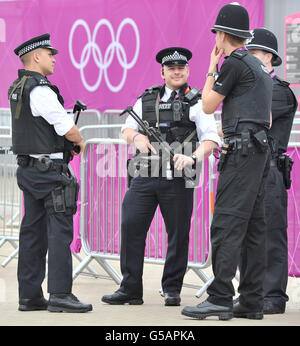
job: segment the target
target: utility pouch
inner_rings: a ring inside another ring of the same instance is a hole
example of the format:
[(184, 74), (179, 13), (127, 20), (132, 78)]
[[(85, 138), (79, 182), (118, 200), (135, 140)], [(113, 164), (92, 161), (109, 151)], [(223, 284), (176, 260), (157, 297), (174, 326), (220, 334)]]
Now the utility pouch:
[(72, 213), (70, 214), (75, 214), (77, 210), (77, 204), (79, 188), (79, 185), (77, 181), (76, 177), (72, 176), (70, 179), (70, 183), (64, 187), (64, 197), (66, 210), (67, 214)]
[(292, 159), (287, 155), (280, 155), (278, 158), (278, 169), (282, 172), (283, 176), (284, 184), (286, 188), (286, 189), (290, 189), (291, 185), (291, 174), (293, 163), (294, 163)]
[(256, 146), (261, 152), (265, 152), (268, 150), (269, 146), (267, 135), (265, 131), (263, 130), (260, 131), (256, 133), (252, 135), (254, 136), (252, 137)]
[(248, 155), (248, 151), (250, 140), (250, 133), (248, 132), (242, 132), (241, 135), (241, 148), (242, 156), (246, 156)]
[(29, 163), (30, 158), (29, 157), (28, 155), (18, 155), (17, 158), (17, 164), (22, 167), (27, 167)]
[(54, 211), (57, 213), (61, 213), (66, 211), (65, 200), (65, 192), (63, 186), (60, 186), (56, 188), (51, 192), (53, 205)]

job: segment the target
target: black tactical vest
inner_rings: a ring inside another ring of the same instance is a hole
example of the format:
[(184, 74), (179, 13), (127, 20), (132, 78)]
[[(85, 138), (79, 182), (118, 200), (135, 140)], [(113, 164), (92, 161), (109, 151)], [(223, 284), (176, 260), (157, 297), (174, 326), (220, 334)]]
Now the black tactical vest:
[(222, 128), (225, 136), (235, 134), (238, 124), (245, 123), (252, 123), (264, 126), (264, 127), (268, 128), (270, 124), (271, 101), (272, 97), (272, 80), (268, 72), (259, 60), (251, 55), (248, 51), (238, 50), (230, 55), (229, 59), (240, 59), (250, 68), (254, 75), (255, 79), (253, 86), (241, 95), (237, 96), (228, 95), (224, 100), (222, 110)]
[(141, 97), (142, 99), (142, 119), (148, 122), (150, 126), (154, 127), (159, 129), (165, 139), (170, 145), (175, 142), (183, 143), (184, 142), (190, 142), (193, 144), (192, 148), (193, 152), (195, 150), (199, 140), (197, 134), (195, 123), (189, 119), (189, 115), (190, 107), (197, 103), (201, 96), (198, 89), (190, 89), (186, 83), (185, 85), (181, 87), (178, 93), (179, 98), (171, 102), (163, 102), (159, 99), (164, 95), (165, 90), (165, 86), (154, 86), (144, 92)]
[(56, 133), (53, 125), (50, 125), (42, 116), (34, 117), (32, 114), (30, 106), (30, 93), (35, 86), (49, 86), (57, 95), (59, 101), (63, 106), (64, 102), (63, 99), (59, 92), (58, 88), (50, 83), (48, 79), (39, 73), (25, 70), (18, 70), (18, 79), (14, 81), (9, 89), (8, 94), (10, 104), (12, 120), (12, 146), (14, 154), (20, 154), (24, 155), (33, 154), (47, 154), (65, 151), (64, 150), (64, 136), (60, 136)]
[(269, 133), (275, 142), (275, 152), (281, 154), (287, 151), (288, 144), (291, 130), (293, 123), (294, 118), (298, 105), (295, 95), (289, 87), (289, 83), (280, 79), (276, 75), (273, 78), (273, 85), (272, 108), (272, 126)]

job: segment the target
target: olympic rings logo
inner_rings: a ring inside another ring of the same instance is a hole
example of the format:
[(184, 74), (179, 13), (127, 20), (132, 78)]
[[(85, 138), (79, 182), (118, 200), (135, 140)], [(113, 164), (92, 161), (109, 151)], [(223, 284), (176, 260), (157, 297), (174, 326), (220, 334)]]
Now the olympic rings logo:
[[(95, 27), (92, 36), (88, 25), (84, 20), (80, 19), (75, 21), (71, 29), (69, 39), (69, 52), (72, 63), (80, 72), (81, 79), (84, 86), (90, 92), (96, 91), (101, 82), (104, 73), (104, 78), (109, 89), (113, 92), (117, 92), (121, 90), (126, 80), (127, 70), (131, 69), (135, 64), (139, 55), (140, 45), (140, 41), (139, 32), (136, 23), (130, 18), (125, 18), (120, 24), (117, 30), (116, 37), (112, 25), (107, 19), (103, 19), (99, 20)], [(121, 33), (125, 25), (130, 25), (133, 29), (136, 41), (136, 47), (134, 55), (130, 62), (127, 61), (127, 57), (124, 46), (119, 41)], [(73, 52), (73, 37), (76, 30), (81, 25), (85, 30), (87, 37), (87, 42), (82, 51), (79, 62), (75, 60)], [(114, 58), (115, 52), (119, 64), (123, 69), (122, 79), (118, 85), (112, 85), (108, 76), (108, 70)], [(111, 42), (108, 46), (103, 57), (103, 55), (96, 41), (97, 33), (101, 26), (106, 26), (109, 30), (111, 37)], [(99, 71), (97, 81), (92, 85), (88, 84), (85, 77), (84, 70), (90, 60), (91, 52), (94, 61)]]

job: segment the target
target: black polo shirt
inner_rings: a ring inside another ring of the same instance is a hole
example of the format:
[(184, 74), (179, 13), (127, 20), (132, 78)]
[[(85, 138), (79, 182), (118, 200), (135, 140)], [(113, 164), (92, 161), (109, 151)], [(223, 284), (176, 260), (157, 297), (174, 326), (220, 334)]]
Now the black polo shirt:
[(230, 56), (227, 56), (221, 67), (218, 78), (217, 78), (212, 89), (220, 94), (226, 96), (230, 95), (233, 97), (242, 95), (245, 92), (250, 88), (251, 88), (255, 80), (255, 76), (249, 67), (240, 59), (235, 58)]

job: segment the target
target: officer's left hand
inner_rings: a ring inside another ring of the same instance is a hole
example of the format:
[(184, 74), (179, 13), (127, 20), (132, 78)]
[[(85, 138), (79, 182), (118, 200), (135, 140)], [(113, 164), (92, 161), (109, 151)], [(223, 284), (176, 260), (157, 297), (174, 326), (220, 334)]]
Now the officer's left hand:
[(186, 155), (180, 154), (175, 154), (173, 159), (175, 163), (174, 162), (174, 167), (178, 170), (182, 170), (187, 166), (193, 166), (194, 162), (194, 160), (190, 157)]

